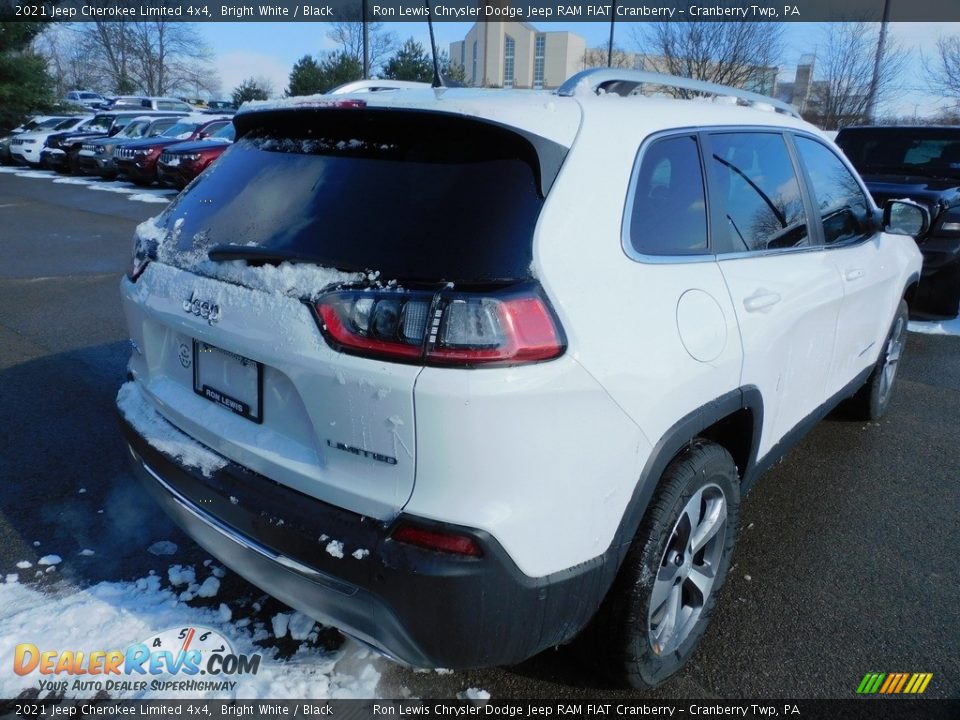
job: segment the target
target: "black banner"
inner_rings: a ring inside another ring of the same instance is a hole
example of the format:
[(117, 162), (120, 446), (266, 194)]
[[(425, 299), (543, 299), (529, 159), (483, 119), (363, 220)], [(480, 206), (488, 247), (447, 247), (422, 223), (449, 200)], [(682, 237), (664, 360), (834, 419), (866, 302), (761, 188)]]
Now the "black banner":
[[(543, 23), (560, 22), (633, 22), (656, 21), (762, 22), (820, 22), (882, 19), (885, 0), (611, 0), (561, 2), (554, 0), (432, 0), (430, 14), (435, 22), (531, 21)], [(360, 19), (363, 0), (267, 0), (261, 3), (222, 0), (0, 0), (1, 13), (15, 20), (112, 21), (170, 20), (191, 22), (226, 21), (328, 22)], [(893, 22), (960, 22), (960, 3), (955, 0), (889, 0), (889, 20)], [(427, 3), (422, 0), (366, 0), (366, 18), (371, 21), (396, 22), (424, 22), (427, 18)]]

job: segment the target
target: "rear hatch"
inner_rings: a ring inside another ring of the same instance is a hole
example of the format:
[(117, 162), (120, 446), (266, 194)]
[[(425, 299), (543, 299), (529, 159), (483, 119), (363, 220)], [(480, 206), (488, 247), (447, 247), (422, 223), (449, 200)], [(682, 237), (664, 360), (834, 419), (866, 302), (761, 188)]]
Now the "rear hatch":
[(369, 516), (389, 519), (405, 504), (413, 490), (416, 454), (414, 386), (422, 365), (415, 359), (397, 361), (340, 352), (325, 340), (316, 300), (335, 290), (427, 297), (453, 284), (470, 288), (506, 287), (530, 281), (534, 231), (547, 187), (559, 168), (565, 147), (481, 120), (456, 114), (357, 107), (259, 112), (242, 126), (243, 136), (160, 216), (138, 228), (138, 258), (152, 258), (136, 283), (124, 283), (125, 307), (137, 351), (131, 365), (157, 408), (173, 424), (226, 457), (307, 494)]

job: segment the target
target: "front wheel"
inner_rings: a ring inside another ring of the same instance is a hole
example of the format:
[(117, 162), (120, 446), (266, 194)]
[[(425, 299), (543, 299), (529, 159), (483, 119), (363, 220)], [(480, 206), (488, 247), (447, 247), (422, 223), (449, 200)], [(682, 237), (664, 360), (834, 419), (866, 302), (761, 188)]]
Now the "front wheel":
[(888, 335), (877, 362), (864, 386), (850, 399), (851, 406), (858, 418), (873, 421), (880, 419), (886, 412), (891, 398), (895, 380), (907, 338), (908, 308), (906, 301), (901, 300)]
[(651, 504), (616, 579), (588, 633), (596, 646), (593, 650), (610, 665), (604, 670), (636, 689), (656, 687), (676, 672), (690, 659), (706, 629), (730, 566), (735, 539), (740, 497), (737, 467), (725, 448), (704, 440), (696, 440), (667, 467)]

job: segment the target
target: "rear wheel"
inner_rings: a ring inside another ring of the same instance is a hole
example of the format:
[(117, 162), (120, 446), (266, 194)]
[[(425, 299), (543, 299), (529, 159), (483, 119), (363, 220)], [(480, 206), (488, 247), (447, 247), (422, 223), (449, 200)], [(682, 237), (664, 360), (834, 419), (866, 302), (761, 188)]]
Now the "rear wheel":
[(734, 546), (740, 496), (736, 465), (724, 447), (698, 439), (669, 465), (610, 592), (588, 632), (597, 657), (610, 664), (603, 670), (636, 689), (654, 688), (679, 670), (691, 657), (705, 631), (716, 604), (717, 595), (727, 575)]
[(908, 307), (905, 301), (901, 300), (885, 343), (875, 366), (864, 386), (851, 398), (850, 405), (858, 418), (866, 420), (877, 420), (885, 414), (890, 401), (897, 373), (907, 337)]

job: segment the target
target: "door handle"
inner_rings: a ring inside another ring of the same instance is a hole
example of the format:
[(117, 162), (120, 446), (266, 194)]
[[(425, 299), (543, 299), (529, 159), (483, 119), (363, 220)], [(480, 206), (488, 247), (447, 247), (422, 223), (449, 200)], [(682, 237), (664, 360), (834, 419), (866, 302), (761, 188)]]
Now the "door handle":
[(864, 271), (859, 268), (850, 268), (845, 271), (844, 276), (845, 280), (849, 281), (853, 281), (862, 278), (864, 275)]
[(782, 300), (780, 294), (763, 290), (759, 290), (751, 296), (744, 299), (743, 303), (745, 308), (749, 312), (767, 312), (776, 304)]

